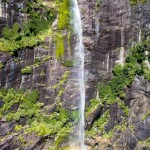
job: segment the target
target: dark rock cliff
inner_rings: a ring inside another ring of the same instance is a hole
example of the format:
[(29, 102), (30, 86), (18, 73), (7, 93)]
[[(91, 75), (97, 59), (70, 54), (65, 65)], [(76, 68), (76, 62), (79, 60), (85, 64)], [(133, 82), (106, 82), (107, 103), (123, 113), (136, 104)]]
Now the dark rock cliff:
[[(85, 71), (86, 93), (86, 101), (88, 106), (89, 100), (97, 96), (97, 84), (103, 81), (108, 81), (112, 76), (112, 69), (116, 63), (124, 64), (128, 47), (129, 47), (136, 42), (144, 40), (149, 36), (150, 32), (149, 28), (150, 24), (150, 0), (146, 3), (131, 7), (128, 0), (79, 0), (79, 6), (81, 11), (83, 26), (83, 36), (85, 48)], [(12, 56), (4, 52), (0, 52), (0, 62), (4, 64), (4, 67), (0, 71), (0, 87), (20, 89), (18, 88), (33, 89), (38, 89), (40, 94), (39, 101), (50, 107), (48, 111), (53, 111), (55, 108), (55, 104), (59, 89), (54, 89), (53, 86), (59, 83), (63, 74), (67, 71), (71, 72), (66, 83), (63, 85), (64, 91), (63, 95), (61, 97), (63, 106), (69, 110), (76, 110), (79, 99), (78, 84), (75, 76), (78, 69), (71, 67), (66, 67), (55, 58), (55, 45), (50, 36), (45, 42), (45, 46), (38, 46), (32, 49), (28, 48), (17, 52)], [(96, 139), (92, 144), (92, 139), (90, 139), (90, 146), (95, 146), (95, 149), (103, 150), (108, 149), (121, 150), (150, 150), (149, 146), (144, 145), (137, 142), (147, 140), (150, 136), (150, 119), (149, 117), (142, 121), (143, 117), (150, 108), (150, 83), (140, 76), (136, 76), (132, 85), (127, 90), (127, 95), (124, 101), (129, 107), (129, 117), (125, 119), (122, 115), (122, 111), (118, 108), (117, 104), (111, 105), (109, 109), (111, 113), (110, 119), (107, 126), (108, 130), (112, 129), (116, 124), (122, 122), (122, 120), (127, 120), (128, 126), (124, 132), (116, 133), (111, 142), (104, 139)], [(2, 12), (2, 16), (0, 16), (0, 24), (1, 30), (3, 26), (11, 25), (16, 21), (20, 23), (25, 16), (17, 11), (19, 9), (25, 6), (26, 1), (11, 1), (8, 6), (3, 3)], [(34, 144), (26, 149), (43, 149), (42, 139), (36, 139)], [(20, 70), (26, 66), (31, 66), (33, 70), (33, 73), (29, 75), (22, 75)], [(74, 53), (67, 46), (66, 42), (66, 50), (64, 59), (72, 59)], [(1, 150), (13, 149), (8, 142), (11, 138), (4, 143), (0, 144)], [(11, 129), (6, 124), (0, 123), (0, 130), (4, 130), (3, 135)], [(35, 58), (39, 58), (41, 61), (40, 65), (36, 66), (35, 62)], [(43, 61), (46, 56), (50, 56), (50, 60)], [(74, 44), (74, 38), (71, 38), (72, 48)], [(103, 112), (99, 109), (97, 114)], [(40, 144), (39, 148), (37, 148), (36, 144)]]

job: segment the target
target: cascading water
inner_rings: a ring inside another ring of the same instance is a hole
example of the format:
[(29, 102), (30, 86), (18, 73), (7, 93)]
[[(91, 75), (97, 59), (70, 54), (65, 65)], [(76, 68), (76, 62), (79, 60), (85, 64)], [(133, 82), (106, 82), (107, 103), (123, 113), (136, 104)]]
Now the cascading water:
[(85, 91), (84, 74), (84, 49), (83, 42), (82, 27), (80, 11), (79, 9), (77, 0), (71, 0), (71, 2), (72, 8), (71, 6), (72, 14), (72, 21), (74, 32), (76, 36), (77, 39), (74, 52), (74, 56), (77, 63), (76, 67), (78, 68), (78, 78), (80, 91), (80, 95), (79, 112), (80, 117), (79, 122), (78, 139), (78, 146), (80, 150), (85, 150), (84, 139), (84, 119), (85, 101)]

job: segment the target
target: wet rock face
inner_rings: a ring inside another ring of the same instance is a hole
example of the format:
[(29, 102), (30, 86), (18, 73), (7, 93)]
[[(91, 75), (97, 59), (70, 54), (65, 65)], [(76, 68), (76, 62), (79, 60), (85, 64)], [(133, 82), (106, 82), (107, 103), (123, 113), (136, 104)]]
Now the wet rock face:
[[(87, 92), (86, 94), (88, 98), (86, 100), (96, 97), (96, 88), (98, 82), (110, 79), (111, 75), (112, 76), (111, 72), (113, 67), (115, 63), (120, 61), (122, 63), (124, 62), (126, 47), (127, 46), (129, 37), (128, 32), (130, 24), (129, 19), (129, 5), (127, 1), (121, 0), (122, 1), (118, 0), (113, 1), (105, 0), (99, 1), (101, 0), (92, 0), (88, 1), (84, 0), (79, 0), (81, 1), (78, 1), (81, 12), (82, 19), (83, 25), (83, 36), (85, 48), (85, 72), (86, 72), (85, 76), (87, 80), (87, 89), (86, 87)], [(120, 50), (121, 48), (122, 52)]]
[[(145, 148), (138, 144), (138, 141), (142, 141), (140, 142), (147, 140), (150, 136), (150, 119), (148, 116), (147, 118), (143, 120), (143, 119), (145, 115), (150, 109), (150, 83), (143, 78), (144, 77), (136, 76), (132, 85), (129, 89), (127, 93), (127, 96), (125, 100), (126, 103), (129, 107), (129, 114), (128, 118), (124, 118), (128, 124), (126, 129), (124, 132), (117, 134), (119, 133), (115, 133), (114, 140), (113, 138), (114, 143), (118, 145), (120, 148), (124, 145), (125, 145), (125, 149), (132, 150), (136, 150), (140, 149), (142, 150)], [(115, 109), (113, 114), (117, 113)], [(113, 117), (111, 117), (112, 120), (116, 119)]]
[(133, 7), (132, 11), (130, 12), (132, 13), (131, 20), (131, 30), (132, 28), (131, 32), (133, 41), (138, 41), (136, 40), (141, 41), (139, 40), (146, 39), (150, 34), (150, 25), (149, 27), (150, 23), (150, 1), (148, 0), (146, 3), (142, 4), (138, 4), (137, 6)]
[[(125, 123), (126, 123), (124, 127), (122, 126), (120, 130), (118, 126), (118, 128), (114, 130), (113, 136), (109, 144), (111, 148), (109, 149), (120, 150), (122, 149), (127, 150), (148, 150), (150, 149), (149, 145), (145, 145), (144, 142), (150, 138), (150, 117), (145, 118), (145, 114), (150, 110), (150, 83), (142, 77), (138, 76), (136, 76), (132, 85), (128, 89), (126, 95), (125, 103), (129, 106), (129, 114), (127, 117), (124, 113), (118, 106), (119, 105), (115, 104), (110, 105), (109, 109), (110, 113), (110, 117), (108, 121), (108, 123), (105, 127), (105, 130), (107, 133), (117, 125), (121, 125)], [(99, 137), (97, 138), (102, 138), (100, 139), (102, 140), (98, 141), (97, 140), (92, 138), (91, 146), (89, 143), (89, 139), (87, 139), (86, 143), (92, 147), (95, 146), (94, 149), (100, 149), (104, 143), (102, 142), (105, 141), (105, 138)], [(91, 120), (95, 111), (95, 109), (89, 116), (92, 115)], [(98, 148), (97, 148), (96, 144), (98, 143)], [(104, 150), (105, 150), (105, 148), (101, 149)], [(100, 112), (99, 115), (101, 114)], [(97, 115), (96, 113), (95, 116)], [(105, 143), (108, 146), (107, 144)]]
[(149, 138), (150, 136), (150, 117), (147, 118), (143, 121), (141, 121), (135, 124), (135, 133), (138, 140), (143, 141)]
[(150, 83), (147, 81), (142, 77), (137, 76), (134, 81), (131, 88), (130, 89), (127, 94), (127, 96), (125, 100), (125, 102), (129, 105), (130, 109), (129, 116), (130, 116), (129, 120), (130, 118), (130, 123), (132, 124), (136, 123), (140, 120), (141, 120), (144, 115), (149, 111), (150, 107)]
[(150, 136), (150, 119), (148, 116), (144, 121), (143, 119), (146, 114), (150, 109), (150, 83), (146, 81), (143, 77), (138, 77), (138, 75), (135, 79), (130, 92), (128, 92), (127, 97), (130, 107), (129, 118), (129, 123), (135, 126), (135, 135), (139, 141), (143, 141), (149, 138)]
[[(33, 49), (29, 49), (21, 50), (17, 52), (12, 56), (6, 53), (2, 52), (0, 54), (0, 61), (4, 66), (0, 71), (0, 87), (11, 88), (20, 89), (18, 88), (33, 89), (38, 89), (40, 96), (39, 101), (45, 104), (46, 105), (51, 105), (56, 103), (58, 98), (58, 93), (61, 89), (65, 90), (61, 96), (61, 101), (63, 105), (66, 109), (77, 109), (80, 95), (79, 94), (79, 86), (77, 77), (75, 76), (77, 72), (77, 69), (72, 67), (67, 67), (61, 64), (64, 64), (55, 58), (55, 51), (50, 51), (51, 48), (46, 47), (48, 48), (43, 48), (40, 46)], [(66, 71), (70, 72), (67, 78), (67, 80), (61, 87), (55, 88), (53, 87), (61, 81)], [(32, 69), (32, 73), (30, 74), (22, 74), (20, 70), (24, 68), (29, 65)], [(51, 58), (50, 59), (50, 60), (45, 61), (44, 59), (47, 57)], [(66, 57), (67, 55), (67, 50), (65, 55)]]

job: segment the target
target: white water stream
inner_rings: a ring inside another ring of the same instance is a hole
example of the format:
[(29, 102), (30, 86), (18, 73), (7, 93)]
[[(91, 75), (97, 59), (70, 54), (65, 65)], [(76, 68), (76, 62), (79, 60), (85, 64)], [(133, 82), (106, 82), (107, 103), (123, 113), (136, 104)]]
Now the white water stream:
[(74, 52), (75, 61), (77, 61), (78, 75), (78, 79), (77, 77), (79, 84), (80, 94), (79, 111), (80, 118), (79, 121), (78, 138), (77, 145), (78, 149), (83, 150), (85, 150), (84, 137), (84, 119), (85, 101), (85, 91), (84, 74), (84, 48), (83, 44), (82, 25), (80, 11), (79, 9), (77, 0), (71, 0), (71, 5), (72, 5), (71, 9), (72, 13), (72, 23), (75, 35), (76, 35), (76, 39), (77, 39)]

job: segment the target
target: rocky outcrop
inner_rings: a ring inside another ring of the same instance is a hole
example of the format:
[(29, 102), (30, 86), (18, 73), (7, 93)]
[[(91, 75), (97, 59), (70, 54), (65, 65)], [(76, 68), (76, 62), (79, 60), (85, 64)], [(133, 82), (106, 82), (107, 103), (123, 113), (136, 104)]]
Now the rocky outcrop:
[[(126, 102), (129, 106), (129, 117), (127, 118), (127, 122), (128, 124), (125, 131), (121, 134), (120, 139), (121, 140), (116, 140), (118, 139), (118, 137), (114, 138), (114, 141), (118, 141), (115, 143), (126, 143), (125, 148), (130, 150), (135, 149), (139, 149), (137, 148), (141, 145), (139, 144), (138, 146), (138, 141), (144, 142), (146, 140), (150, 137), (149, 118), (150, 117), (148, 117), (144, 119), (144, 117), (150, 109), (150, 103), (149, 105), (150, 99), (150, 83), (147, 81), (142, 77), (136, 76), (136, 77), (132, 85), (129, 89), (127, 93), (127, 96), (125, 100)], [(123, 136), (125, 141), (123, 142)], [(144, 149), (144, 146), (143, 148), (140, 149)], [(122, 147), (121, 144), (120, 146)]]
[(86, 123), (85, 129), (90, 130), (92, 126), (94, 121), (99, 117), (100, 117), (103, 110), (104, 109), (100, 106), (99, 106), (93, 110), (88, 116), (85, 121), (86, 122), (85, 125)]
[[(150, 110), (150, 83), (142, 77), (138, 76), (136, 76), (132, 85), (128, 88), (128, 92), (125, 94), (127, 95), (125, 101), (126, 103), (129, 107), (129, 113), (128, 117), (125, 117), (121, 109), (118, 108), (117, 104), (114, 104), (110, 106), (110, 120), (109, 118), (108, 123), (105, 127), (106, 132), (108, 132), (112, 129), (117, 125), (120, 125), (114, 130), (113, 135), (110, 141), (102, 137), (95, 138), (91, 145), (89, 143), (87, 138), (87, 144), (98, 149), (100, 150), (102, 146), (106, 147), (101, 150), (109, 149), (108, 148), (111, 150), (146, 150), (150, 149), (148, 142), (149, 142), (150, 134), (150, 117), (146, 117), (147, 112)], [(100, 138), (99, 142), (96, 140)], [(97, 143), (99, 143), (99, 145), (97, 148)], [(124, 124), (124, 127), (121, 125)], [(120, 126), (121, 128), (118, 127)]]
[(96, 1), (97, 0), (88, 1), (83, 0), (79, 1), (79, 3), (80, 8), (82, 17), (83, 25), (83, 31), (85, 50), (85, 66), (86, 72), (85, 76), (88, 81), (87, 82), (87, 100), (96, 97), (96, 92), (97, 84), (98, 82), (110, 79), (112, 75), (111, 72), (113, 67), (117, 62), (122, 63), (125, 61), (126, 49), (129, 42), (130, 14), (130, 10), (129, 12), (130, 6), (128, 2), (129, 1), (119, 0), (112, 1), (108, 0)]

